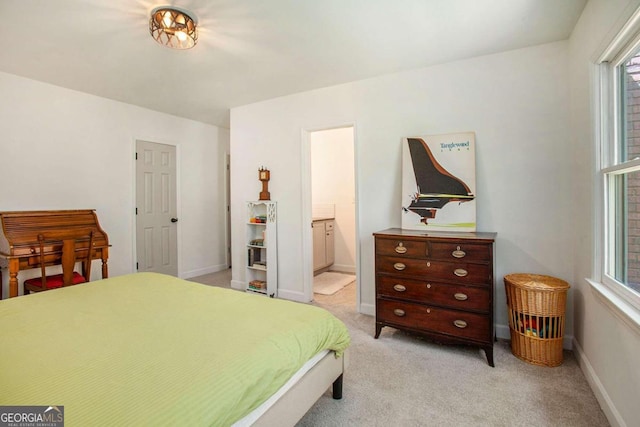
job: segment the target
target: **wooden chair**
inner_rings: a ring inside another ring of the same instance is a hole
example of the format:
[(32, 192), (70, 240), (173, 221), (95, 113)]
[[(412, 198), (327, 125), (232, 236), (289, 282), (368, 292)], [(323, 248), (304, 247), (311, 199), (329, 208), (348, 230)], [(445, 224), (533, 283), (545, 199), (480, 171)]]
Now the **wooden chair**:
[[(38, 234), (39, 250), (39, 262), (41, 270), (41, 277), (29, 279), (24, 281), (24, 294), (42, 291), (88, 282), (90, 281), (91, 265), (93, 250), (93, 241), (94, 235), (92, 230), (79, 230), (71, 231), (66, 230), (62, 231), (53, 231), (46, 234)], [(58, 244), (62, 241), (62, 253), (61, 257), (62, 273), (48, 276), (46, 274), (46, 266), (58, 264), (57, 260), (48, 259), (45, 255), (45, 243), (52, 244)], [(83, 256), (77, 258), (76, 247), (78, 242), (88, 242), (88, 246), (86, 250), (83, 249), (77, 252)], [(82, 274), (74, 271), (75, 265), (78, 260), (82, 262)]]

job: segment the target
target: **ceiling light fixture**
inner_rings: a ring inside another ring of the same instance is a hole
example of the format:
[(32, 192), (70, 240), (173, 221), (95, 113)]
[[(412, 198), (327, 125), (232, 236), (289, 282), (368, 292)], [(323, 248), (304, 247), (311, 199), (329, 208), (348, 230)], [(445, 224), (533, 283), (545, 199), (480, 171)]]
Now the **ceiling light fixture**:
[(159, 44), (176, 49), (188, 49), (193, 47), (197, 42), (197, 24), (195, 19), (187, 12), (174, 7), (166, 6), (162, 6), (152, 10), (149, 25), (149, 30), (151, 35)]

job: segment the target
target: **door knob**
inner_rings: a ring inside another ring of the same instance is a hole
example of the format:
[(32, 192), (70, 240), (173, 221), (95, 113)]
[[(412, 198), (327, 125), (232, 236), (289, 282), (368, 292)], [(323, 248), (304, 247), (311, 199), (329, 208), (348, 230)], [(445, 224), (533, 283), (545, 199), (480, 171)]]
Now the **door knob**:
[(174, 223), (178, 222), (178, 219), (176, 218), (171, 218), (171, 222)]

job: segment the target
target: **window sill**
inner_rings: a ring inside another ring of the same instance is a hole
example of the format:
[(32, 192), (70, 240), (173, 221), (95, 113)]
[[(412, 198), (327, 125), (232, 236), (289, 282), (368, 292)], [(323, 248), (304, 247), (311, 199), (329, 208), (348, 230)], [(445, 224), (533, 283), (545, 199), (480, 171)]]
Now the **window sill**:
[(635, 332), (640, 335), (640, 312), (610, 289), (604, 285), (590, 279), (586, 279), (597, 298), (602, 302), (620, 319)]

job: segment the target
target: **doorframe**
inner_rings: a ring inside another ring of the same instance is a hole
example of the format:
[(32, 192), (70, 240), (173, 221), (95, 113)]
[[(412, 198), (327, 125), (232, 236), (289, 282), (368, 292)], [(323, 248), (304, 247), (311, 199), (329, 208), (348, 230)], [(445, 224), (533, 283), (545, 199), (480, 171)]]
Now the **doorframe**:
[(315, 127), (306, 127), (301, 130), (302, 145), (301, 150), (301, 187), (302, 223), (303, 229), (301, 233), (302, 243), (303, 292), (305, 301), (313, 301), (313, 248), (312, 229), (311, 162), (311, 133), (319, 131), (347, 128), (353, 128), (354, 171), (355, 209), (355, 231), (356, 239), (355, 243), (356, 297), (356, 312), (361, 313), (361, 255), (360, 232), (361, 227), (360, 214), (360, 192), (358, 166), (358, 136), (356, 122), (341, 122)]
[[(156, 138), (134, 137), (132, 141), (131, 163), (132, 167), (132, 195), (131, 204), (132, 244), (132, 272), (137, 272), (136, 264), (137, 260), (137, 221), (136, 214), (137, 186), (136, 177), (137, 179), (136, 150), (137, 141), (141, 141), (174, 146), (176, 150), (176, 215), (179, 220), (181, 216), (180, 190), (181, 186), (180, 179), (181, 174), (180, 145), (177, 141), (167, 141)], [(176, 224), (177, 275), (180, 279), (182, 276), (182, 262), (181, 257), (182, 253), (181, 248), (182, 244), (181, 239), (181, 229), (180, 220)]]
[(232, 268), (232, 249), (231, 204), (231, 189), (230, 187), (231, 177), (230, 173), (231, 155), (228, 151), (225, 154), (225, 228), (226, 226), (225, 235), (225, 249), (226, 253), (225, 257), (227, 268)]

